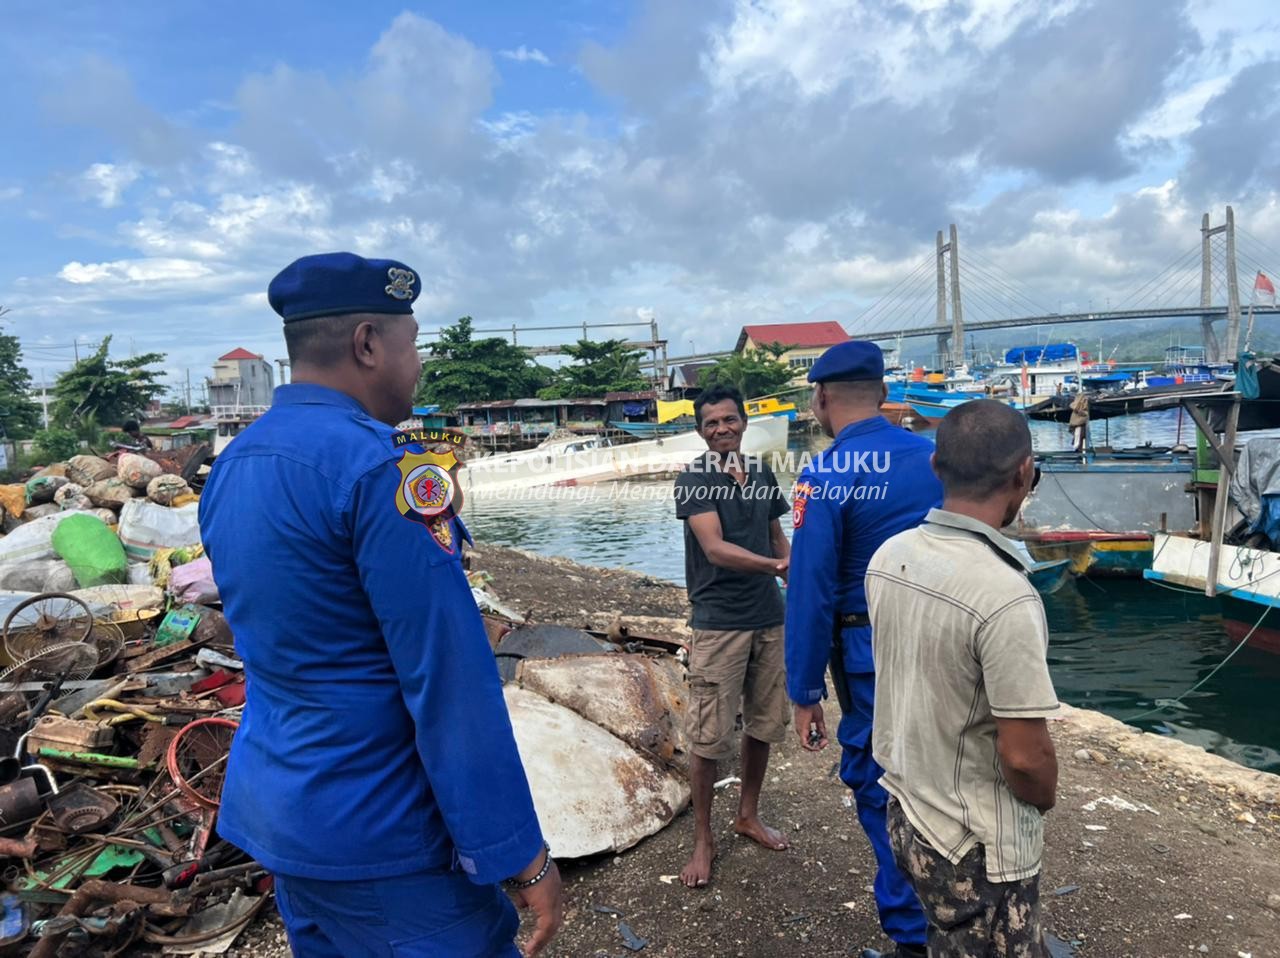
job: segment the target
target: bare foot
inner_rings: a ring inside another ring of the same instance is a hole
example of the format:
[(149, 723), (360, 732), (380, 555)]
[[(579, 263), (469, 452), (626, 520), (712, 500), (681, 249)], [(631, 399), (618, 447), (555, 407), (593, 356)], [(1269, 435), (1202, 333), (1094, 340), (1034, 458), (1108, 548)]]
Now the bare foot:
[(713, 862), (716, 857), (714, 842), (695, 840), (694, 850), (689, 861), (680, 873), (680, 879), (685, 886), (690, 888), (706, 886), (710, 880)]
[(773, 850), (787, 850), (790, 846), (789, 840), (779, 831), (766, 825), (757, 817), (748, 819), (740, 818), (735, 821), (735, 829), (736, 833), (753, 840), (764, 847)]

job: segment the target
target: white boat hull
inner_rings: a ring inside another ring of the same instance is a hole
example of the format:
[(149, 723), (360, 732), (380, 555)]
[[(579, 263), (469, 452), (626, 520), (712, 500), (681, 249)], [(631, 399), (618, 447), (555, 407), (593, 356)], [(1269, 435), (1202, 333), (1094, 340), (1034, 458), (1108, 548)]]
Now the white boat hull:
[[(678, 472), (707, 448), (705, 441), (696, 431), (621, 445), (588, 448), (590, 440), (569, 440), (549, 446), (470, 461), (459, 476), (467, 495), (481, 495), (544, 486), (570, 486), (648, 477)], [(743, 435), (742, 450), (745, 455), (758, 456), (786, 451), (789, 420), (781, 416), (751, 418)]]
[[(1262, 606), (1280, 606), (1280, 553), (1222, 544), (1216, 579), (1216, 593)], [(1155, 536), (1152, 569), (1145, 575), (1149, 579), (1200, 591), (1205, 590), (1209, 577), (1211, 544), (1207, 541), (1160, 533)]]

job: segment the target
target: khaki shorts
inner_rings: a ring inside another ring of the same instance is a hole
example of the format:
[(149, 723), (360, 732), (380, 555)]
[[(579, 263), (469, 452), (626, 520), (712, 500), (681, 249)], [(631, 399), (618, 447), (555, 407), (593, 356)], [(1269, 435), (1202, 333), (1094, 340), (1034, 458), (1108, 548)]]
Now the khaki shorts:
[(736, 719), (741, 709), (745, 734), (761, 742), (775, 744), (783, 742), (789, 717), (788, 701), (785, 689), (784, 629), (780, 626), (753, 630), (694, 630), (689, 659), (690, 695), (686, 726), (693, 753), (703, 758), (718, 761), (732, 757), (736, 753), (735, 732)]

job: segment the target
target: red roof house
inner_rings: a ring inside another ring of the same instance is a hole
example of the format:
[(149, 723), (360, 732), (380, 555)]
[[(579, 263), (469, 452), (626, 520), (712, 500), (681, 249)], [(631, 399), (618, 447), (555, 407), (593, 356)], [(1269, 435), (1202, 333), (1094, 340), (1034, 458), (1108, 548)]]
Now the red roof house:
[(219, 361), (254, 360), (259, 360), (264, 359), (262, 355), (253, 353), (241, 347), (239, 347), (225, 355), (219, 357)]
[(749, 325), (742, 328), (734, 351), (741, 352), (749, 342), (755, 348), (776, 342), (791, 349), (816, 348), (826, 348), (851, 339), (841, 325), (834, 321), (792, 323)]

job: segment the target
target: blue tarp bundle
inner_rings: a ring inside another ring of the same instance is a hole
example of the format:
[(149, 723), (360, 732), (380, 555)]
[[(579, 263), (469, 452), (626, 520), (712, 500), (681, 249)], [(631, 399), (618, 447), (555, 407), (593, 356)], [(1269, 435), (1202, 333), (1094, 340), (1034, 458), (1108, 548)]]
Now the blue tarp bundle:
[(1008, 351), (1005, 355), (1005, 363), (1019, 365), (1025, 363), (1031, 365), (1041, 361), (1054, 361), (1074, 359), (1077, 354), (1075, 345), (1068, 343), (1060, 343), (1041, 346), (1018, 347)]

